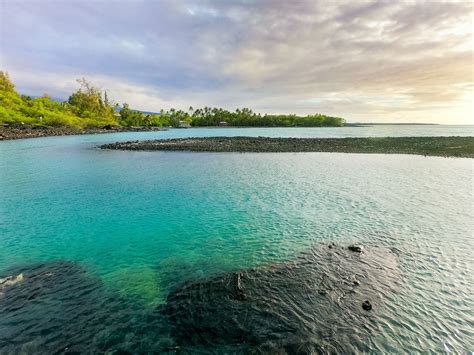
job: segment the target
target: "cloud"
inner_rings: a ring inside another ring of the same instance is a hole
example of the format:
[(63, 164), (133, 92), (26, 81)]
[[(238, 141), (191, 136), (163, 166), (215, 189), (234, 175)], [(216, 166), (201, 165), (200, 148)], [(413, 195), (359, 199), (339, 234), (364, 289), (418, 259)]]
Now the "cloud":
[(261, 1), (199, 1), (171, 0), (158, 2), (141, 0), (117, 1), (66, 1), (2, 0), (1, 5), (1, 67), (9, 72), (21, 91), (36, 95), (46, 90), (52, 95), (67, 96), (67, 90), (73, 90), (74, 78), (84, 76), (107, 87), (117, 101), (127, 101), (134, 107), (146, 110), (157, 110), (161, 108), (197, 106), (250, 107), (262, 112), (292, 112), (299, 113), (322, 112), (346, 117), (350, 120), (375, 121), (409, 121), (455, 123), (471, 123), (473, 88), (472, 26), (473, 6), (467, 2), (383, 2), (346, 2), (265, 0)]

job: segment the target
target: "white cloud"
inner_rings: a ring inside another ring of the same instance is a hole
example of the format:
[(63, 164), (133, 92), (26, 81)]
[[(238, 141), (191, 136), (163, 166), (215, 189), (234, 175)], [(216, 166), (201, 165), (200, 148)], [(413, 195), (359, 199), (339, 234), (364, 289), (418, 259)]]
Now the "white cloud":
[(267, 0), (257, 1), (139, 1), (93, 2), (23, 1), (3, 0), (2, 9), (1, 58), (3, 69), (10, 71), (20, 90), (30, 94), (40, 94), (45, 91), (65, 97), (75, 88), (74, 78), (84, 76), (109, 89), (111, 97), (120, 102), (127, 101), (134, 107), (145, 110), (156, 110), (160, 108), (197, 106), (250, 107), (263, 112), (325, 113), (343, 116), (351, 120), (408, 121), (454, 123), (471, 123), (472, 109), (473, 57), (472, 4), (459, 2), (344, 2)]

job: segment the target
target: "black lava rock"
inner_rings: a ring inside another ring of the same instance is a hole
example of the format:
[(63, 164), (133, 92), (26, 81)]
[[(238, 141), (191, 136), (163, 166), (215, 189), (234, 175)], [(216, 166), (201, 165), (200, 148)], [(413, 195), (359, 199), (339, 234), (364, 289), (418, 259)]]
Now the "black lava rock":
[(370, 302), (370, 301), (367, 300), (362, 303), (362, 308), (367, 311), (368, 311), (372, 310), (372, 306)]
[(348, 247), (349, 250), (353, 252), (361, 253), (363, 251), (363, 247), (361, 246), (356, 245), (352, 245)]

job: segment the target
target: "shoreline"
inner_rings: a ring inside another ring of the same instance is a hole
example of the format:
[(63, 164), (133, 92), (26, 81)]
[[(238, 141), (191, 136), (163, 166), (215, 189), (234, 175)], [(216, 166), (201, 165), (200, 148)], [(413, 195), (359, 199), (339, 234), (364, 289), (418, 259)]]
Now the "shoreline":
[(27, 124), (23, 125), (6, 126), (0, 127), (0, 141), (25, 139), (45, 137), (61, 136), (78, 135), (99, 134), (117, 133), (124, 132), (138, 132), (161, 131), (167, 130), (167, 128), (155, 127), (113, 127), (91, 128), (81, 130), (65, 127), (39, 126), (35, 126)]
[(100, 134), (127, 132), (139, 132), (162, 131), (166, 131), (170, 129), (226, 129), (230, 128), (247, 129), (251, 129), (260, 128), (264, 129), (271, 128), (281, 128), (285, 129), (290, 128), (304, 129), (309, 128), (335, 128), (358, 127), (366, 127), (370, 125), (354, 124), (348, 124), (347, 126), (337, 127), (326, 126), (316, 127), (305, 127), (301, 126), (289, 127), (279, 126), (275, 127), (265, 126), (258, 127), (252, 126), (199, 126), (186, 128), (180, 127), (159, 127), (155, 126), (145, 127), (109, 127), (82, 129), (82, 130), (65, 127), (39, 126), (36, 126), (28, 124), (15, 124), (12, 126), (0, 126), (0, 141), (47, 137), (77, 135)]
[(122, 142), (100, 145), (100, 149), (139, 151), (183, 151), (206, 152), (238, 152), (242, 153), (281, 152), (330, 152), (376, 154), (409, 154), (429, 156), (474, 158), (474, 137), (396, 137), (364, 138), (279, 138), (257, 137), (197, 137), (195, 138), (185, 138)]

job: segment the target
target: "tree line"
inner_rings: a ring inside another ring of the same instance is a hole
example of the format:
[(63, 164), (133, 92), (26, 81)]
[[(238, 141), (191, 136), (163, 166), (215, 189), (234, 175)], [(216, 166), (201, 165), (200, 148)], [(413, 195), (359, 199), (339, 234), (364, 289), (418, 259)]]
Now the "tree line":
[(67, 101), (61, 102), (53, 100), (46, 94), (41, 97), (31, 97), (17, 93), (13, 84), (6, 72), (0, 71), (0, 122), (5, 123), (21, 122), (34, 125), (55, 126), (66, 126), (80, 129), (92, 127), (119, 126), (129, 127), (134, 126), (181, 127), (223, 126), (256, 127), (304, 127), (343, 126), (346, 122), (342, 118), (316, 114), (304, 116), (290, 115), (272, 115), (256, 113), (248, 108), (237, 109), (233, 112), (224, 109), (207, 107), (195, 109), (191, 107), (186, 111), (174, 109), (162, 110), (158, 113), (146, 113), (131, 109), (127, 103), (119, 105), (109, 100), (107, 93), (96, 87), (84, 79), (78, 80), (79, 89), (70, 95)]

